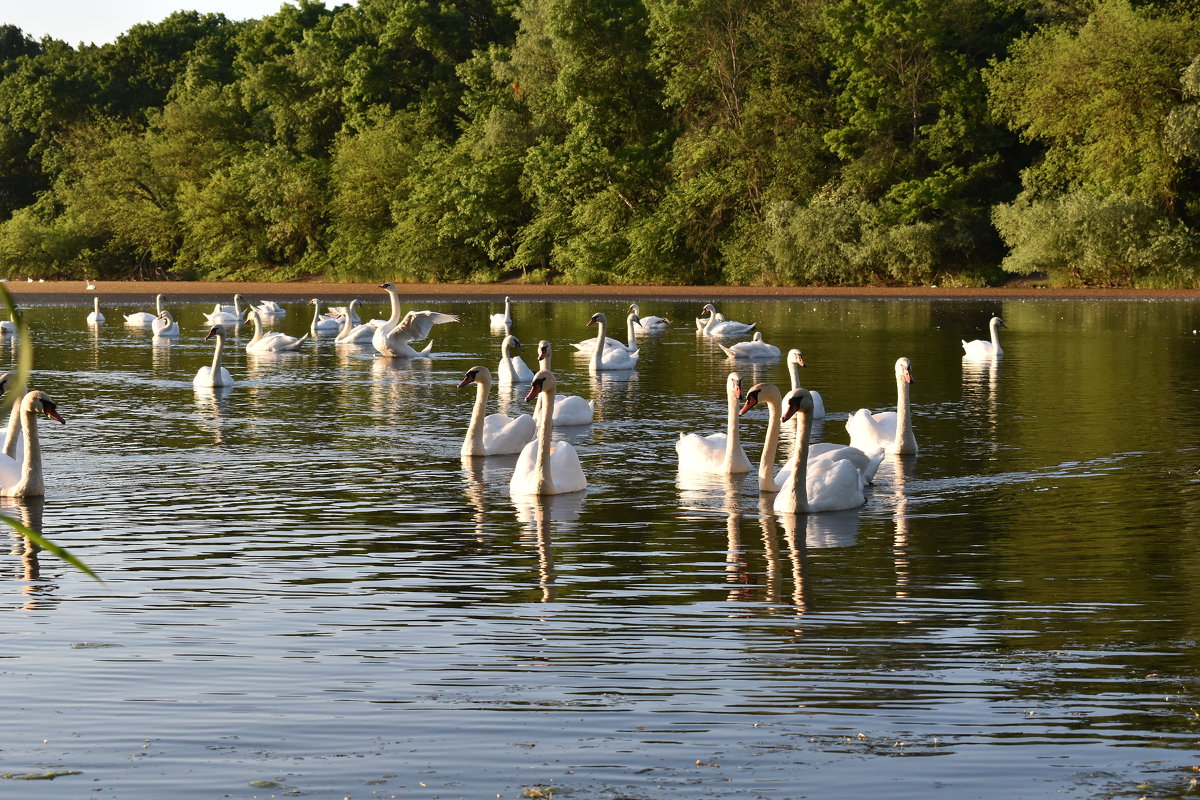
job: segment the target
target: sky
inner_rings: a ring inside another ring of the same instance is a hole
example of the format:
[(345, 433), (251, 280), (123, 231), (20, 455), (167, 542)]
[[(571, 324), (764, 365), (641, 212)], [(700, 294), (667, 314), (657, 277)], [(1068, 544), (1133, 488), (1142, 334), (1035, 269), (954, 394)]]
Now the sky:
[[(205, 13), (221, 12), (231, 20), (258, 18), (275, 14), (286, 0), (0, 0), (0, 24), (14, 24), (36, 40), (48, 35), (75, 46), (82, 42), (98, 44), (110, 43), (135, 24), (160, 21), (176, 10), (193, 10)], [(328, 7), (342, 4), (345, 0), (324, 3)]]

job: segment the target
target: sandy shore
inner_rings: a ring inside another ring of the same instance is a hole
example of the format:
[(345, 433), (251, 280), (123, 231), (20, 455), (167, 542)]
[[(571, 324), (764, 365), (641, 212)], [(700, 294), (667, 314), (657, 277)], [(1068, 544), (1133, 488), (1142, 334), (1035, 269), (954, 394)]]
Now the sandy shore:
[[(984, 299), (1200, 299), (1200, 289), (1162, 290), (1104, 289), (1055, 289), (1024, 286), (977, 288), (909, 287), (733, 287), (636, 285), (537, 285), (508, 283), (485, 285), (451, 284), (399, 284), (404, 299), (493, 300), (507, 295), (515, 299), (649, 299), (715, 301), (750, 298), (775, 298)], [(201, 302), (228, 299), (236, 292), (255, 302), (265, 299), (292, 301), (318, 296), (323, 302), (365, 298), (382, 293), (377, 284), (306, 282), (263, 283), (98, 281), (90, 291), (84, 281), (48, 281), (31, 283), (11, 282), (5, 284), (19, 305), (78, 303), (82, 297), (94, 295), (124, 303), (152, 302), (159, 292), (174, 300)]]

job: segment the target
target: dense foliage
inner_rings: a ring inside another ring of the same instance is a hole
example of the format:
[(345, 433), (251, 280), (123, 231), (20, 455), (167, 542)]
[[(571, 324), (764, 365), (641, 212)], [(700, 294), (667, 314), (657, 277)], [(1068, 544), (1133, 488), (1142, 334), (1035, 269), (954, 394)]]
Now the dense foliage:
[(1079, 0), (364, 0), (335, 8), (301, 0), (264, 19), (241, 22), (189, 11), (132, 28), (109, 45), (76, 47), (0, 25), (0, 275), (54, 277), (244, 279), (330, 278), (488, 281), (514, 276), (537, 281), (707, 283), (981, 283), (1019, 272), (1073, 284), (1200, 285), (1200, 22), (1190, 3)]

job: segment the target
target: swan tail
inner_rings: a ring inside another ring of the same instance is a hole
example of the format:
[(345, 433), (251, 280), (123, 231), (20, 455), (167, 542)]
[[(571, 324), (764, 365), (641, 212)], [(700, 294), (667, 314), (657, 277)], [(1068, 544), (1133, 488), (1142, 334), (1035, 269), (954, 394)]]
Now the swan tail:
[(434, 343), (433, 340), (430, 340), (425, 347), (425, 348), (418, 352), (421, 355), (426, 356), (430, 354)]
[(726, 353), (729, 358), (736, 358), (736, 353), (731, 348), (721, 344), (717, 345)]
[(885, 456), (885, 450), (881, 447), (875, 454), (871, 455), (867, 466), (862, 473), (862, 479), (865, 484), (871, 484), (875, 475)]

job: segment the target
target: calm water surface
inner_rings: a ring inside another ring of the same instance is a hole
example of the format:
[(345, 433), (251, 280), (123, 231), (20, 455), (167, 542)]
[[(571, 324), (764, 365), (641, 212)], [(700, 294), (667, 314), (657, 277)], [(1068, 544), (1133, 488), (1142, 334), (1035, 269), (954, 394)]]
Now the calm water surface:
[[(515, 457), (461, 461), (458, 452), (475, 389), (455, 389), (468, 367), (498, 362), (499, 343), (486, 324), (500, 304), (437, 304), (463, 321), (436, 329), (433, 361), (396, 362), (322, 339), (298, 354), (248, 357), (243, 329), (225, 359), (238, 384), (217, 394), (192, 390), (191, 377), (212, 358), (199, 305), (174, 306), (185, 336), (164, 346), (118, 322), (137, 307), (103, 306), (110, 322), (93, 332), (83, 322), (89, 307), (29, 307), (39, 387), (53, 396), (69, 424), (42, 423), (48, 497), (14, 508), (104, 576), (103, 586), (12, 538), (3, 563), (0, 658), (6, 713), (0, 716), (0, 773), (73, 772), (53, 780), (9, 782), (3, 796), (155, 798), (283, 797), (516, 798), (533, 786), (588, 798), (1019, 797), (1132, 797), (1186, 794), (1200, 764), (1200, 486), (1200, 308), (1194, 302), (727, 302), (730, 318), (758, 321), (769, 342), (804, 350), (806, 385), (821, 391), (830, 414), (815, 434), (844, 443), (846, 412), (895, 406), (894, 359), (911, 357), (918, 457), (886, 462), (862, 510), (798, 518), (770, 515), (753, 478), (680, 485), (673, 444), (679, 433), (723, 429), (725, 355), (693, 331), (699, 303), (642, 303), (642, 311), (679, 320), (666, 335), (645, 339), (637, 373), (592, 378), (567, 344), (588, 337), (588, 315), (605, 310), (621, 336), (624, 303), (518, 303), (514, 328), (532, 353), (541, 337), (554, 342), (560, 390), (596, 398), (597, 422), (559, 433), (576, 444), (591, 485), (585, 494), (516, 505), (506, 487)], [(1001, 364), (963, 365), (959, 338), (982, 338), (992, 312), (1007, 320)], [(738, 365), (744, 381), (788, 381), (783, 361)], [(757, 460), (766, 419), (755, 411), (742, 422), (748, 455)], [(292, 303), (280, 329), (306, 331), (308, 308)], [(382, 291), (363, 310), (385, 316)], [(501, 404), (531, 410), (509, 392)]]

